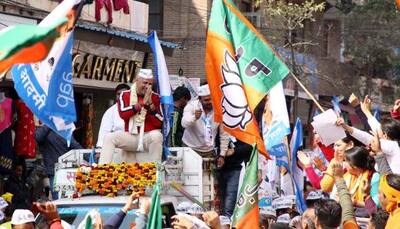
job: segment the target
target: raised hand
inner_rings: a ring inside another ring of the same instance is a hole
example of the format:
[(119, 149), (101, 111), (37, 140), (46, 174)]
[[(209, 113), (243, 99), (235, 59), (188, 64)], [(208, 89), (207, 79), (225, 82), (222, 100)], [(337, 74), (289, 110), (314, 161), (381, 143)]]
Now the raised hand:
[(333, 174), (332, 174), (336, 179), (339, 178), (343, 178), (344, 172), (343, 166), (342, 163), (334, 162), (333, 166), (332, 164), (332, 168)]
[(312, 163), (312, 162), (311, 158), (304, 153), (305, 152), (300, 151), (297, 153), (297, 157), (301, 164), (306, 168), (311, 167)]
[(210, 228), (215, 229), (220, 229), (221, 227), (219, 216), (217, 212), (213, 211), (207, 211), (209, 212), (205, 212), (202, 216), (204, 221)]
[(368, 117), (372, 116), (371, 110), (371, 106), (372, 102), (368, 95), (366, 95), (363, 102), (361, 104), (361, 109), (366, 116)]
[(349, 102), (352, 107), (355, 107), (360, 104), (359, 98), (353, 93), (352, 93), (349, 98)]

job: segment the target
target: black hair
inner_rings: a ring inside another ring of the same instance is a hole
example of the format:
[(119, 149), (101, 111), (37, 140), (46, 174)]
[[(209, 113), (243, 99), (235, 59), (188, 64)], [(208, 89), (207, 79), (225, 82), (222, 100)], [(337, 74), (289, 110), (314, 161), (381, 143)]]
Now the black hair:
[(386, 178), (389, 185), (390, 186), (395, 189), (399, 191), (400, 191), (400, 175), (394, 174), (388, 174)]
[(315, 214), (317, 218), (317, 220), (322, 227), (322, 228), (327, 229), (336, 228), (340, 226), (341, 222), (341, 217), (342, 209), (340, 205), (340, 204), (333, 200), (329, 199), (325, 199), (318, 201), (315, 205)]
[(400, 142), (400, 121), (398, 120), (391, 119), (387, 119), (382, 122), (382, 131), (386, 134), (389, 139), (395, 141)]
[(341, 140), (347, 144), (350, 144), (348, 143), (352, 142), (354, 146), (363, 146), (363, 144), (355, 138), (349, 134), (347, 133), (346, 132), (346, 137), (342, 139)]
[(116, 93), (121, 90), (124, 89), (129, 90), (130, 88), (130, 86), (126, 84), (122, 83), (122, 84), (117, 85), (115, 89), (115, 93)]
[(173, 99), (174, 101), (178, 101), (179, 99), (184, 98), (188, 100), (189, 100), (191, 99), (191, 95), (189, 89), (184, 86), (180, 86), (176, 88), (173, 93)]
[(271, 229), (290, 229), (289, 225), (288, 224), (280, 223), (275, 223), (271, 225)]
[(346, 161), (348, 161), (351, 165), (364, 170), (373, 170), (374, 168), (375, 161), (373, 157), (369, 155), (369, 151), (364, 147), (361, 147), (357, 146), (352, 148), (345, 151), (345, 155)]
[(320, 201), (320, 199), (307, 200), (306, 198), (306, 204), (307, 208), (313, 208), (314, 207), (316, 203)]
[(371, 218), (371, 222), (375, 227), (375, 229), (385, 229), (386, 225), (386, 223), (389, 217), (389, 213), (381, 209), (380, 209), (373, 213), (372, 212)]

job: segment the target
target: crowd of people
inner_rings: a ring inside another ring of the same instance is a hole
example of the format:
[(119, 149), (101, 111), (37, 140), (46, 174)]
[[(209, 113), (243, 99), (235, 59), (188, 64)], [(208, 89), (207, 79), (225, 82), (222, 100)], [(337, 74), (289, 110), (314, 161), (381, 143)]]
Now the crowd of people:
[[(341, 227), (347, 229), (363, 227), (379, 229), (395, 229), (400, 227), (395, 226), (400, 217), (400, 100), (396, 101), (391, 111), (391, 117), (379, 122), (371, 112), (372, 101), (367, 97), (362, 101), (353, 95), (349, 99), (349, 103), (363, 124), (364, 131), (350, 125), (339, 115), (336, 124), (344, 129), (347, 136), (331, 145), (326, 146), (321, 143), (318, 133), (314, 133), (311, 149), (314, 153), (303, 151), (297, 152), (298, 162), (304, 173), (304, 197), (307, 207), (303, 213), (296, 204), (296, 196), (281, 191), (278, 185), (271, 189), (268, 177), (259, 173), (260, 188), (266, 186), (270, 204), (260, 204), (260, 228), (307, 228), (328, 229)], [(178, 214), (173, 217), (172, 228), (230, 228), (238, 194), (243, 166), (250, 158), (253, 147), (229, 135), (220, 124), (215, 122), (209, 86), (205, 84), (197, 89), (198, 98), (193, 98), (188, 88), (181, 86), (175, 89), (173, 95), (174, 106), (173, 119), (168, 145), (172, 147), (189, 147), (203, 157), (215, 159), (215, 168), (218, 185), (219, 212), (188, 211), (189, 207), (181, 207), (186, 203), (179, 203), (177, 210)], [(130, 87), (124, 83), (116, 87), (116, 103), (107, 110), (102, 119), (97, 145), (101, 152), (97, 159), (99, 164), (113, 163), (116, 148), (122, 149), (122, 160), (127, 162), (138, 161), (142, 162), (155, 161), (162, 161), (163, 143), (162, 125), (163, 121), (159, 95), (152, 91), (153, 81), (153, 73), (147, 69), (141, 69), (134, 84)], [(34, 216), (29, 210), (35, 209), (44, 215), (51, 228), (63, 228), (56, 207), (51, 203), (34, 203), (26, 181), (25, 166), (22, 160), (14, 164), (14, 172), (6, 182), (3, 199), (7, 203), (3, 209), (3, 220), (8, 226), (1, 225), (0, 228), (33, 228)], [(78, 149), (82, 147), (73, 139), (70, 145), (46, 126), (36, 128), (35, 137), (43, 157), (49, 182), (45, 187), (45, 195), (51, 200), (57, 199), (57, 193), (53, 190), (54, 168), (57, 158), (72, 149)], [(118, 228), (127, 212), (134, 208), (133, 203), (136, 197), (134, 193), (120, 212), (104, 222), (99, 216), (95, 228)], [(260, 124), (260, 133), (265, 133), (264, 129), (269, 127), (262, 122), (268, 119), (268, 95), (259, 110), (255, 115)], [(150, 200), (142, 202), (141, 210), (136, 222), (136, 228), (144, 228), (148, 219)], [(280, 176), (288, 176), (288, 171), (280, 167), (279, 172)]]

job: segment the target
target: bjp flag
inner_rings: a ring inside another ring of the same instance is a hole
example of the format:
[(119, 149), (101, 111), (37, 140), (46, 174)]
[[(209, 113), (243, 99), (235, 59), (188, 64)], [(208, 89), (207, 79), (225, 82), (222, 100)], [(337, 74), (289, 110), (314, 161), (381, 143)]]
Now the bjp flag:
[(233, 136), (240, 140), (249, 144), (256, 144), (258, 150), (268, 158), (269, 158), (259, 131), (258, 126), (253, 114), (254, 110), (259, 103), (265, 96), (276, 84), (284, 79), (289, 72), (287, 67), (276, 54), (268, 43), (262, 36), (240, 12), (230, 0), (214, 0), (211, 12), (207, 36), (206, 49), (206, 60), (207, 78), (211, 93), (216, 121), (224, 124), (225, 130)]

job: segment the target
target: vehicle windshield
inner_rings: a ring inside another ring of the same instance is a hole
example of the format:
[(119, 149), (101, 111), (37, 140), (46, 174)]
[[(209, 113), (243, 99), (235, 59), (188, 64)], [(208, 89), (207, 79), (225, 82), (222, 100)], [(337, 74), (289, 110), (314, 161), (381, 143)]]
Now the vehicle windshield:
[[(81, 205), (83, 206), (77, 205), (73, 205), (69, 206), (58, 206), (59, 216), (60, 214), (61, 219), (70, 224), (73, 228), (77, 228), (84, 219), (86, 215), (90, 210), (95, 209), (100, 213), (103, 220), (103, 225), (105, 225), (110, 218), (114, 215), (118, 213), (123, 206), (121, 205)], [(131, 228), (131, 224), (135, 222), (136, 214), (136, 209), (135, 209), (128, 212), (123, 221), (120, 228)]]

